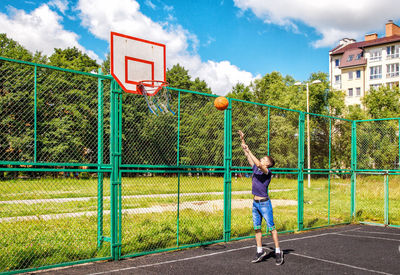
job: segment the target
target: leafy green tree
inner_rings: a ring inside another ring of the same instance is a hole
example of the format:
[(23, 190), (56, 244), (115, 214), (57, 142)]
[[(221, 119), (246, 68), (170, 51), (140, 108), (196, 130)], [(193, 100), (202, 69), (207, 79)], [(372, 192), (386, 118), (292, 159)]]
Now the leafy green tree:
[[(0, 159), (10, 161), (33, 160), (33, 139), (34, 135), (33, 120), (33, 87), (34, 67), (7, 61), (0, 61), (0, 155)], [(15, 41), (9, 38), (4, 34), (0, 34), (0, 56), (14, 59), (18, 59), (26, 61), (32, 61), (34, 56), (30, 52)], [(40, 56), (39, 52), (36, 56)]]
[(392, 89), (386, 86), (383, 86), (378, 89), (371, 89), (365, 96), (362, 101), (365, 106), (370, 117), (374, 119), (377, 118), (383, 118), (400, 117), (400, 91), (398, 87)]
[[(37, 80), (38, 100), (38, 146), (40, 150), (39, 160), (49, 162), (96, 162), (97, 136), (97, 79), (93, 77), (51, 69), (41, 68), (38, 72)], [(89, 72), (97, 70), (98, 66), (95, 60), (91, 59), (76, 48), (69, 48), (64, 50), (58, 49), (49, 57), (50, 65), (71, 69)]]
[(49, 57), (49, 64), (57, 67), (69, 69), (86, 72), (93, 72), (93, 71), (97, 73), (99, 66), (96, 61), (92, 59), (86, 54), (81, 51), (75, 47), (71, 48), (63, 49), (56, 48), (54, 53)]

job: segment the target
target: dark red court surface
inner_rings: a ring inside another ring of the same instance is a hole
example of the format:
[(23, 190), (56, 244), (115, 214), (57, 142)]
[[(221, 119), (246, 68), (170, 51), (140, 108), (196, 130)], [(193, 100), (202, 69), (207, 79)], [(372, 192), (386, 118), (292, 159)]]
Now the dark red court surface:
[[(285, 254), (285, 263), (281, 266), (276, 266), (272, 251), (264, 261), (255, 264), (250, 262), (256, 251), (254, 239), (244, 240), (173, 252), (156, 254), (128, 259), (115, 262), (100, 262), (74, 266), (66, 268), (41, 271), (40, 274), (183, 274), (187, 275), (200, 274), (375, 274), (400, 274), (400, 228), (390, 228), (362, 225), (349, 225), (304, 232), (306, 233), (280, 235), (280, 242)], [(263, 239), (264, 248), (268, 250), (274, 249), (271, 237)]]

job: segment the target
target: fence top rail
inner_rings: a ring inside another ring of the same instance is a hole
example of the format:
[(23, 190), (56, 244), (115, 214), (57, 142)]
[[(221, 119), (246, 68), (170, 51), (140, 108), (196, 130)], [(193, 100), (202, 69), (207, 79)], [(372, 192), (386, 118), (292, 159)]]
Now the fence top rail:
[(22, 64), (39, 67), (45, 68), (52, 69), (65, 72), (74, 73), (88, 76), (95, 77), (99, 78), (112, 80), (114, 78), (110, 75), (104, 75), (92, 73), (85, 72), (62, 68), (54, 66), (36, 63), (25, 61), (12, 59), (0, 56), (0, 60)]
[(359, 120), (353, 120), (357, 123), (358, 122), (363, 122), (378, 121), (393, 120), (399, 120), (400, 122), (400, 117), (396, 118), (387, 118), (375, 119)]
[(263, 103), (253, 102), (239, 99), (231, 98), (229, 98), (233, 101), (241, 102), (251, 104), (262, 106), (268, 107), (271, 108), (283, 110), (290, 111), (298, 113), (301, 113), (301, 111), (297, 110), (290, 109), (276, 106), (272, 105), (265, 104)]
[[(298, 113), (302, 113), (302, 111), (291, 109), (286, 108), (267, 104), (249, 101), (234, 98), (230, 98), (228, 97), (229, 100), (234, 101), (251, 104), (277, 109), (294, 112)], [(205, 93), (194, 91), (182, 89), (175, 88), (171, 87), (167, 87), (167, 89), (180, 92), (183, 92), (195, 94), (212, 97), (219, 97), (219, 95)], [(317, 114), (309, 113), (309, 114), (328, 118), (337, 119), (348, 121), (352, 121), (347, 119), (342, 118), (329, 116)], [(307, 111), (303, 113), (307, 114)]]

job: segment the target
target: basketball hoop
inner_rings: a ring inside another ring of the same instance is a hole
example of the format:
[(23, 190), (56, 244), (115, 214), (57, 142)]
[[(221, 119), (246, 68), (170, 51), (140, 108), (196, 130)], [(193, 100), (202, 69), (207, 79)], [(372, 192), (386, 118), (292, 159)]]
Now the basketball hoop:
[(168, 83), (164, 81), (154, 80), (143, 80), (139, 82), (138, 87), (138, 91), (144, 96), (149, 109), (152, 113), (158, 115), (158, 113), (162, 114), (164, 113), (171, 112), (174, 116), (175, 114), (171, 109), (169, 104), (170, 96), (168, 89), (167, 90)]

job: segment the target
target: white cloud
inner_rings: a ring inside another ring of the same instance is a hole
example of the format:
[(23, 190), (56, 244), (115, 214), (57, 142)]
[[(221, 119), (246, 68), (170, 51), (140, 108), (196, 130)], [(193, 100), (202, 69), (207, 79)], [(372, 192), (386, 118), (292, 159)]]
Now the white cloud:
[(89, 31), (98, 38), (109, 41), (110, 37), (110, 31), (113, 31), (161, 43), (166, 44), (167, 48), (167, 66), (170, 67), (178, 63), (185, 67), (193, 77), (198, 77), (205, 80), (210, 86), (215, 93), (224, 94), (230, 92), (232, 86), (239, 82), (243, 83), (247, 85), (254, 78), (251, 73), (241, 70), (227, 61), (212, 61), (202, 62), (200, 57), (197, 53), (197, 49), (199, 42), (196, 36), (179, 25), (175, 25), (170, 22), (157, 23), (153, 21), (147, 16), (140, 12), (140, 6), (136, 1), (130, 0), (120, 0), (112, 3), (107, 0), (79, 0), (77, 8), (79, 10), (83, 26), (88, 28)]
[(326, 0), (322, 1), (308, 0), (234, 0), (234, 4), (243, 12), (249, 10), (266, 23), (279, 25), (297, 31), (298, 27), (295, 21), (300, 21), (316, 29), (322, 35), (321, 39), (313, 42), (314, 47), (319, 47), (334, 46), (341, 38), (348, 37), (358, 39), (362, 38), (364, 34), (383, 29), (388, 19), (396, 20), (400, 18), (398, 11), (400, 8), (400, 1), (396, 0), (359, 0), (355, 1), (343, 0)]
[(48, 3), (48, 5), (51, 7), (55, 7), (60, 10), (61, 13), (64, 14), (65, 14), (65, 12), (68, 8), (68, 1), (66, 0), (53, 0)]
[(65, 30), (61, 24), (62, 18), (55, 12), (50, 9), (48, 5), (44, 4), (29, 13), (10, 7), (9, 10), (9, 15), (0, 13), (0, 20), (1, 32), (6, 33), (8, 37), (19, 42), (19, 43), (32, 52), (40, 51), (47, 55), (51, 55), (54, 51), (54, 48), (59, 48), (76, 47), (84, 52), (93, 59), (100, 60), (98, 56), (93, 51), (87, 50), (78, 43), (78, 35), (73, 32)]
[(151, 8), (151, 9), (155, 10), (156, 8), (155, 4), (153, 4), (150, 0), (146, 0), (145, 3), (145, 4)]

